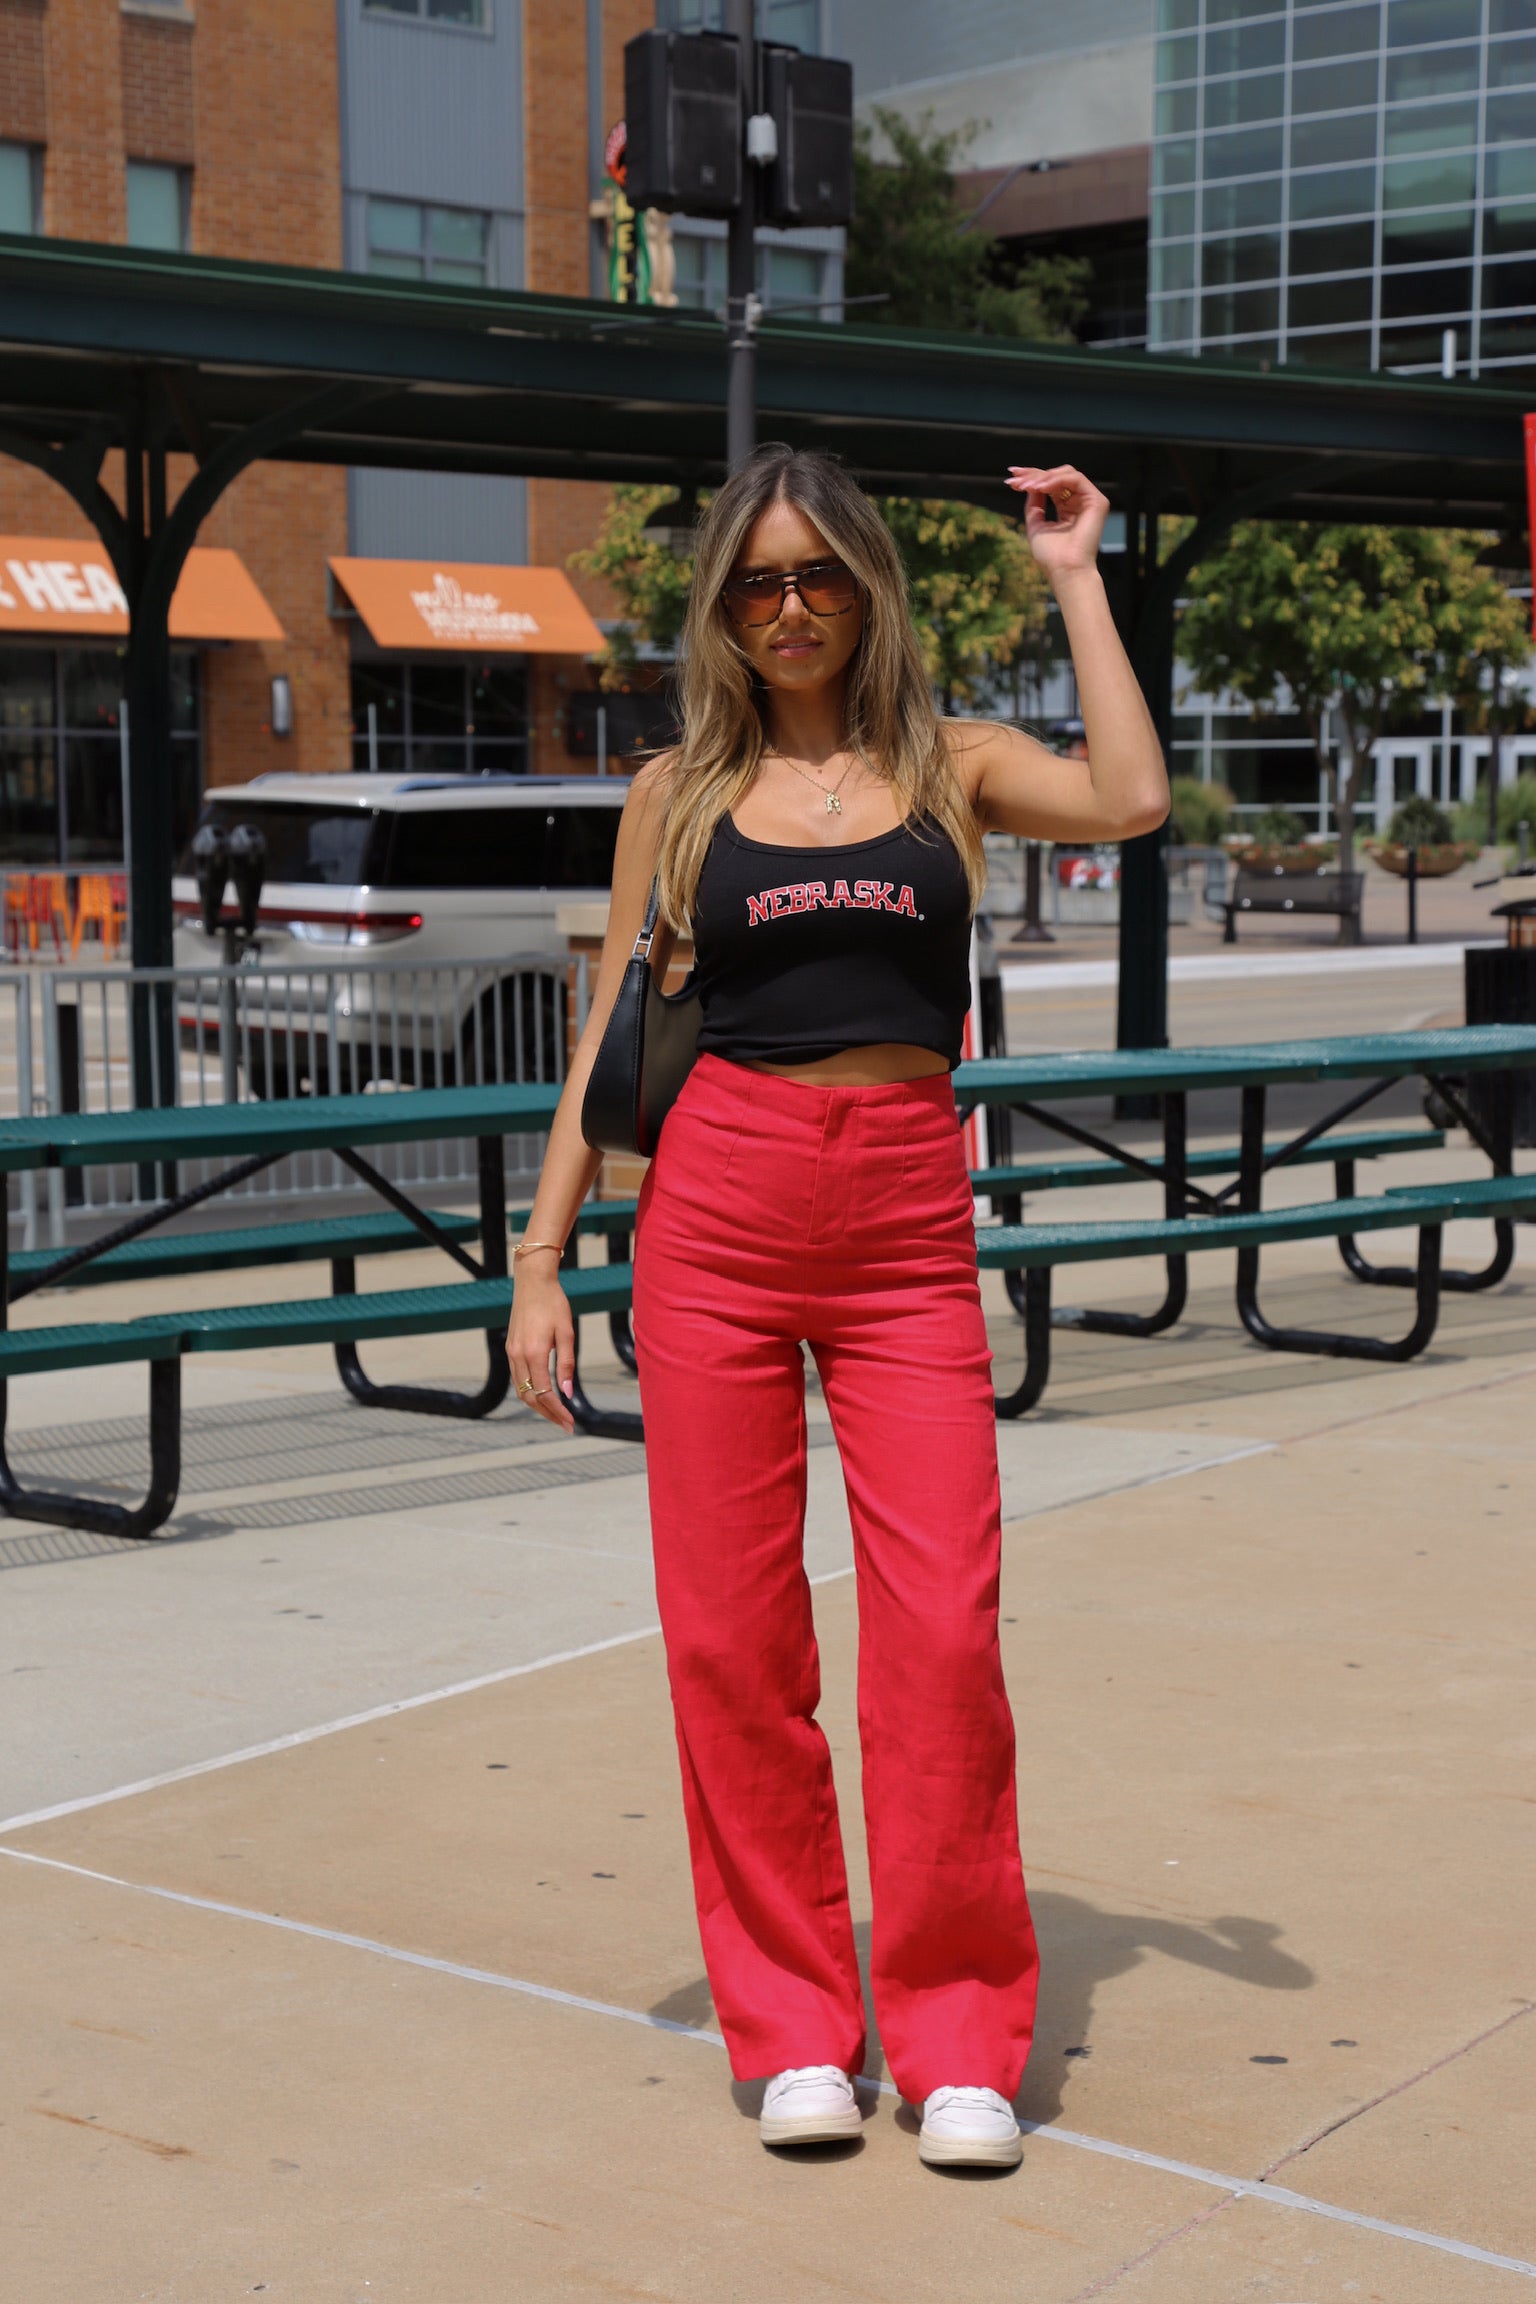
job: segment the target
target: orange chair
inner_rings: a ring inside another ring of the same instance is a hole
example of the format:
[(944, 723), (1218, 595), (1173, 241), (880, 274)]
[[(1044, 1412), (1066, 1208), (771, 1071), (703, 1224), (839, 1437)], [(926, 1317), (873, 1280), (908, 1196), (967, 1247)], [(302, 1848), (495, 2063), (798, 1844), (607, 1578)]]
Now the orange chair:
[(121, 937), (125, 914), (125, 886), (121, 875), (95, 873), (81, 875), (71, 933), (71, 956), (76, 957), (87, 926), (94, 927), (101, 945), (103, 957), (109, 960), (114, 957)]
[(25, 929), (29, 956), (38, 954), (42, 930), (46, 928), (52, 937), (56, 957), (62, 958), (65, 941), (70, 933), (70, 918), (66, 875), (59, 873), (31, 873), (18, 875), (7, 881), (5, 910), (7, 942), (19, 958), (21, 930)]

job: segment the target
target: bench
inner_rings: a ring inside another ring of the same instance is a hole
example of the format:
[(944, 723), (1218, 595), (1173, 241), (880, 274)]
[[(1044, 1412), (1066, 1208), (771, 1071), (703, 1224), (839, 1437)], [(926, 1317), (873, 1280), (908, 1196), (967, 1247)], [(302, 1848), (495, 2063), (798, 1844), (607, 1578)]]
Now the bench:
[[(1052, 1327), (1051, 1274), (1056, 1265), (1147, 1256), (1179, 1258), (1223, 1248), (1237, 1250), (1237, 1306), (1247, 1332), (1270, 1348), (1376, 1361), (1405, 1362), (1427, 1348), (1437, 1324), (1441, 1290), (1440, 1250), (1443, 1224), (1458, 1217), (1483, 1216), (1507, 1220), (1536, 1214), (1536, 1174), (1389, 1189), (1386, 1193), (1269, 1210), (1119, 1222), (983, 1227), (977, 1235), (980, 1268), (1024, 1275), (1023, 1305), (1026, 1365), (1017, 1390), (995, 1400), (999, 1417), (1016, 1418), (1037, 1404), (1048, 1384)], [(1405, 1336), (1391, 1340), (1273, 1326), (1256, 1301), (1260, 1247), (1293, 1240), (1344, 1236), (1412, 1226), (1419, 1234), (1418, 1262), (1406, 1276), (1417, 1297), (1414, 1321)], [(1089, 1315), (1057, 1315), (1060, 1325), (1097, 1325)]]
[[(175, 1505), (180, 1479), (180, 1362), (186, 1354), (324, 1343), (354, 1348), (362, 1340), (479, 1329), (498, 1336), (504, 1333), (512, 1302), (512, 1280), (500, 1277), (473, 1282), (363, 1294), (342, 1292), (319, 1298), (157, 1314), (116, 1322), (74, 1323), (0, 1332), (0, 1385), (19, 1375), (141, 1362), (149, 1367), (151, 1479), (145, 1500), (135, 1507), (26, 1488), (15, 1478), (0, 1440), (0, 1502), (8, 1513), (125, 1538), (146, 1538), (162, 1525)], [(563, 1284), (577, 1314), (623, 1308), (631, 1301), (632, 1267), (627, 1264), (568, 1269)], [(596, 1411), (585, 1429), (621, 1437), (637, 1437), (638, 1419), (606, 1419)]]
[(1302, 915), (1331, 915), (1352, 921), (1358, 937), (1364, 873), (1287, 873), (1277, 868), (1265, 872), (1240, 867), (1231, 892), (1222, 907), (1225, 915), (1224, 943), (1236, 943), (1236, 920), (1238, 913), (1282, 913)]
[[(1162, 1179), (1162, 1164), (1150, 1161), (1142, 1171), (1108, 1159), (1047, 1161), (1003, 1165), (971, 1171), (972, 1188), (1005, 1203), (1035, 1192), (1108, 1184)], [(1328, 1163), (1339, 1165), (1406, 1152), (1443, 1149), (1446, 1139), (1443, 1130), (1409, 1127), (1328, 1136), (1290, 1153), (1285, 1165)], [(1235, 1174), (1239, 1168), (1240, 1147), (1207, 1147), (1186, 1154), (1185, 1173), (1190, 1176)], [(1265, 1142), (1265, 1159), (1272, 1159), (1287, 1146), (1277, 1137)]]

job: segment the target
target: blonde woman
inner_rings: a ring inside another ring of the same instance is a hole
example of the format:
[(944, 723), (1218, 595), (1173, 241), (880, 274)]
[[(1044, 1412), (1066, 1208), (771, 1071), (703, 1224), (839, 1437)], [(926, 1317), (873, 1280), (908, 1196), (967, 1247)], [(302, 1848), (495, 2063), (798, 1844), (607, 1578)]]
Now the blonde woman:
[(1012, 467), (1034, 555), (1053, 585), (1073, 652), (1090, 757), (1063, 761), (1022, 733), (936, 717), (892, 539), (873, 505), (830, 458), (769, 445), (727, 481), (702, 522), (682, 655), (682, 743), (636, 774), (619, 833), (609, 925), (591, 1013), (560, 1104), (518, 1266), (508, 1349), (520, 1395), (565, 1432), (574, 1335), (558, 1255), (600, 1164), (579, 1131), (588, 1072), (657, 874), (663, 923), (653, 965), (691, 923), (704, 1016), (698, 1060), (668, 1118), (639, 1199), (634, 1306), (655, 1557), (703, 1953), (736, 2078), (766, 2080), (759, 2134), (772, 2147), (856, 2137), (865, 2026), (802, 1554), (806, 1467), (803, 1343), (810, 1345), (842, 1461), (855, 1544), (860, 1620), (859, 1709), (873, 1907), (872, 1989), (884, 2053), (901, 2094), (923, 2109), (919, 2153), (930, 2164), (1016, 2165), (1023, 2148), (1012, 2105), (1030, 2048), (1038, 1965), (1017, 1840), (1013, 1726), (998, 1654), (999, 1492), (989, 1354), (979, 1295), (968, 1180), (951, 1083), (969, 997), (968, 949), (987, 828), (1044, 839), (1118, 840), (1162, 823), (1169, 793), (1156, 735), (1111, 619), (1096, 560), (1107, 499), (1073, 468)]

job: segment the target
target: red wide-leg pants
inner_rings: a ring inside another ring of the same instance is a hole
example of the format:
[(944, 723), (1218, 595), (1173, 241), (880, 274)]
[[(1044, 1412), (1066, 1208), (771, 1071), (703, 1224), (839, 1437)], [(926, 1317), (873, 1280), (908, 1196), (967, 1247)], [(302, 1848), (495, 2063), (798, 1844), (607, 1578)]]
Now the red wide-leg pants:
[(979, 1298), (970, 1192), (948, 1076), (873, 1087), (811, 1087), (702, 1055), (672, 1111), (640, 1196), (634, 1302), (658, 1593), (675, 1712), (695, 1889), (706, 1967), (738, 2079), (824, 2062), (859, 2071), (865, 2054), (863, 2010), (828, 1747), (815, 1717), (821, 1687), (802, 1550), (807, 1451), (801, 1340), (812, 1348), (842, 1460), (854, 1537), (860, 1622), (859, 1713), (873, 1904), (872, 1987), (892, 2078), (911, 2102), (948, 2083), (1016, 2092), (1030, 2047), (1038, 1962), (1018, 1850), (1012, 1722), (998, 1652), (999, 1494), (989, 1355)]

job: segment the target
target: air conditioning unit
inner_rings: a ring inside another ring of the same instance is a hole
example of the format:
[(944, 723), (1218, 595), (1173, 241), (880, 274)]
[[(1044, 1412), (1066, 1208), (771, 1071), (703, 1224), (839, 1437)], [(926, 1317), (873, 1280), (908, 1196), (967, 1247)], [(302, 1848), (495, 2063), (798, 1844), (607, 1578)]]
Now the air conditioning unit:
[(738, 41), (729, 35), (649, 30), (625, 43), (625, 194), (633, 207), (685, 212), (700, 217), (730, 217), (739, 205), (742, 193), (743, 139)]
[(781, 227), (844, 225), (853, 215), (853, 75), (849, 62), (806, 54), (791, 46), (765, 42), (762, 52), (764, 105), (777, 129), (777, 156), (763, 174), (762, 220)]

